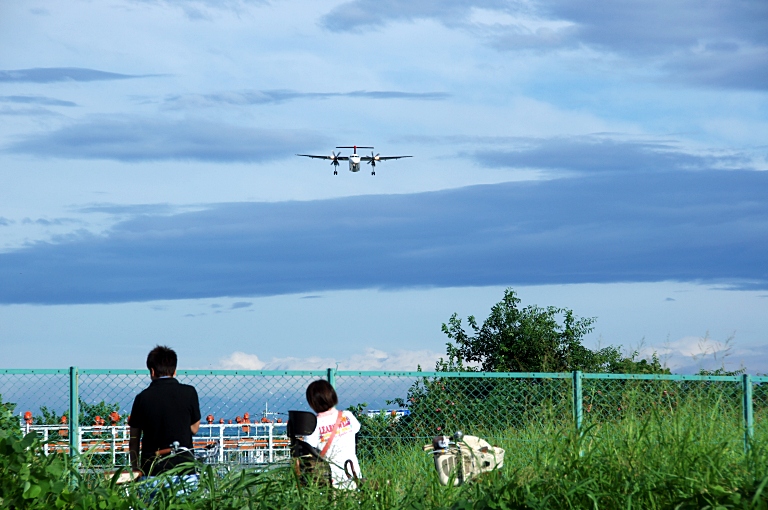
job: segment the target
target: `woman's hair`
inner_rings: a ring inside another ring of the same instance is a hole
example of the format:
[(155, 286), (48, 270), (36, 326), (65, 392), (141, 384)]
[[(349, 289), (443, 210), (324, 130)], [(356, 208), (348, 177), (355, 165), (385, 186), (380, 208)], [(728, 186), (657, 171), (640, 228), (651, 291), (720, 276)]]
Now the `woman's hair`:
[(147, 368), (154, 371), (155, 377), (173, 376), (177, 366), (177, 355), (171, 348), (158, 345), (148, 354), (147, 361)]
[(306, 391), (306, 395), (307, 401), (312, 409), (317, 413), (320, 413), (328, 410), (338, 404), (338, 396), (333, 386), (325, 380), (316, 380), (309, 384)]

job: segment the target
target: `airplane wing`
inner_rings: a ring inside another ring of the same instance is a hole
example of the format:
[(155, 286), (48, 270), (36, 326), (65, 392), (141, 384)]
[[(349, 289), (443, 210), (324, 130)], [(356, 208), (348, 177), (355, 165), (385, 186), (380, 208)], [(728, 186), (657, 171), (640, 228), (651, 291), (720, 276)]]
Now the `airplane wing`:
[(295, 154), (298, 156), (309, 157), (315, 159), (321, 159), (332, 160), (334, 159), (339, 160), (343, 160), (345, 161), (349, 159), (348, 156), (339, 156), (335, 157), (323, 155), (315, 155), (299, 154)]
[(413, 156), (380, 156), (373, 158), (375, 157), (367, 156), (361, 156), (361, 160), (364, 161), (369, 161), (373, 159), (377, 161), (391, 160), (394, 159), (409, 158)]

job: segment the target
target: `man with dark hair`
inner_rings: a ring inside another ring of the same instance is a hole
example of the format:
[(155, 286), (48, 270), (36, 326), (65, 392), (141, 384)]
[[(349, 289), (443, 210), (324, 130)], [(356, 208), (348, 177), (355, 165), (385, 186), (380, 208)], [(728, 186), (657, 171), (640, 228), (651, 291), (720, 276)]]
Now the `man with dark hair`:
[[(193, 386), (182, 384), (176, 380), (177, 355), (171, 348), (157, 345), (149, 354), (146, 362), (153, 382), (135, 398), (129, 419), (130, 433), (129, 447), (131, 464), (134, 469), (140, 469), (147, 476), (153, 476), (169, 470), (182, 463), (192, 461), (194, 457), (189, 453), (169, 456), (162, 453), (177, 441), (181, 447), (193, 448), (192, 436), (198, 431), (201, 417), (197, 392)], [(140, 464), (138, 452), (141, 443)]]
[(174, 376), (175, 374), (177, 363), (177, 355), (172, 349), (162, 346), (156, 346), (148, 355), (146, 363), (149, 370), (154, 371), (155, 377), (163, 377)]

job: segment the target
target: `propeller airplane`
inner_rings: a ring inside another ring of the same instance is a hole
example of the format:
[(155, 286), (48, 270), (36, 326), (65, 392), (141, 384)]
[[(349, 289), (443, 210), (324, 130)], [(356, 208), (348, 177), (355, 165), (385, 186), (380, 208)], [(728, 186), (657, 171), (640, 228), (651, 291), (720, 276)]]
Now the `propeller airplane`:
[(375, 147), (365, 146), (336, 146), (340, 149), (347, 148), (353, 148), (353, 153), (348, 156), (342, 156), (340, 150), (337, 155), (334, 150), (330, 156), (322, 155), (296, 154), (296, 155), (316, 159), (323, 159), (330, 160), (331, 164), (334, 168), (334, 175), (338, 174), (339, 161), (349, 161), (349, 172), (359, 172), (361, 169), (361, 162), (366, 161), (371, 167), (371, 175), (375, 175), (375, 167), (377, 162), (395, 159), (408, 158), (413, 156), (380, 156), (380, 154), (374, 154), (373, 149), (370, 156), (357, 154), (357, 149), (372, 149)]

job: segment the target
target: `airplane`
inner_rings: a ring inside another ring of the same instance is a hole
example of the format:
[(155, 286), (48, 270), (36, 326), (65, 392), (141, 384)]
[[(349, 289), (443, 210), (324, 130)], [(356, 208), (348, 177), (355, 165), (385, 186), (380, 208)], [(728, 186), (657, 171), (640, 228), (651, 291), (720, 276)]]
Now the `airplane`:
[(338, 146), (335, 148), (353, 148), (353, 153), (348, 156), (341, 156), (341, 151), (337, 154), (333, 150), (331, 156), (327, 156), (300, 154), (296, 155), (316, 159), (324, 159), (331, 160), (331, 164), (334, 168), (334, 175), (338, 174), (339, 161), (349, 161), (349, 170), (352, 172), (359, 172), (361, 169), (361, 161), (365, 161), (372, 166), (372, 170), (371, 175), (375, 175), (375, 167), (377, 162), (395, 159), (408, 158), (413, 156), (382, 156), (375, 154), (371, 150), (371, 156), (357, 154), (357, 149), (372, 149), (375, 147), (365, 146)]

